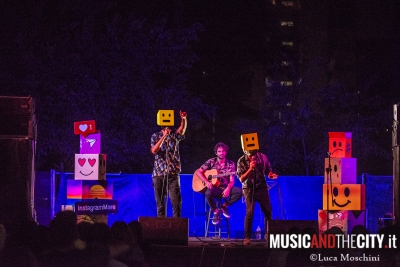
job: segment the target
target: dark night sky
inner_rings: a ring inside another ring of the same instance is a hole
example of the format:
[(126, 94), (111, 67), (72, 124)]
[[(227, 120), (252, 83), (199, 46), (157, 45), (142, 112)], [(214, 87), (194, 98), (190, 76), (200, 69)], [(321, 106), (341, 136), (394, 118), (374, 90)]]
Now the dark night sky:
[(241, 0), (216, 2), (212, 1), (196, 1), (152, 1), (141, 4), (140, 13), (152, 17), (166, 14), (172, 25), (184, 26), (196, 22), (201, 22), (205, 30), (200, 36), (199, 42), (195, 44), (196, 52), (200, 59), (193, 70), (189, 89), (195, 93), (202, 95), (211, 103), (220, 105), (224, 102), (236, 102), (241, 96), (240, 91), (244, 88), (248, 89), (249, 81), (240, 81), (240, 73), (242, 68), (255, 61), (262, 61), (265, 57), (265, 49), (262, 33), (265, 32), (266, 18), (265, 13), (266, 1), (245, 1)]
[[(253, 105), (250, 99), (263, 99), (265, 95), (265, 77), (264, 68), (272, 62), (271, 58), (279, 58), (278, 52), (269, 49), (268, 44), (271, 40), (271, 19), (276, 15), (279, 21), (279, 12), (271, 12), (273, 6), (268, 1), (262, 0), (250, 1), (246, 0), (218, 1), (209, 0), (139, 1), (121, 0), (119, 7), (124, 6), (138, 17), (143, 17), (155, 21), (165, 16), (170, 28), (184, 28), (196, 22), (200, 22), (205, 30), (199, 34), (199, 41), (193, 45), (199, 58), (190, 71), (187, 88), (192, 95), (201, 97), (204, 103), (217, 107), (217, 130), (215, 134), (216, 141), (225, 141), (232, 134), (232, 142), (237, 148), (237, 154), (233, 154), (231, 158), (236, 158), (241, 151), (237, 141), (240, 134), (231, 128), (237, 118), (250, 119), (259, 115), (261, 106)], [(364, 88), (374, 81), (379, 80), (378, 85), (369, 90), (368, 94), (376, 95), (391, 105), (399, 99), (398, 90), (400, 66), (399, 27), (399, 4), (393, 0), (387, 1), (386, 5), (375, 1), (317, 0), (305, 0), (301, 2), (301, 10), (293, 12), (295, 17), (300, 13), (304, 17), (300, 20), (303, 24), (296, 37), (303, 45), (299, 51), (307, 55), (296, 57), (306, 66), (310, 50), (322, 51), (319, 55), (322, 59), (316, 69), (325, 71), (336, 63), (337, 73), (329, 73), (324, 75), (340, 80), (341, 76), (334, 76), (338, 73), (354, 82), (356, 88)], [(355, 64), (348, 64), (346, 53), (335, 53), (337, 48), (350, 43), (354, 53), (352, 56)], [(21, 14), (16, 5), (14, 17), (22, 16), (19, 24), (23, 25), (29, 19)], [(328, 85), (328, 78), (322, 77), (319, 84)], [(0, 73), (4, 82), (9, 79), (4, 73)], [(12, 56), (3, 51), (4, 57), (12, 58)], [(7, 25), (8, 30), (12, 31), (13, 25)], [(9, 71), (8, 66), (2, 66), (3, 70)], [(13, 68), (18, 69), (18, 65), (14, 63)], [(11, 6), (12, 1), (5, 1)], [(319, 40), (320, 35), (325, 39)], [(311, 42), (306, 41), (311, 37)], [(341, 63), (338, 59), (344, 59)]]
[[(188, 89), (195, 93), (200, 95), (208, 102), (220, 107), (220, 112), (229, 109), (223, 116), (228, 116), (234, 112), (242, 111), (236, 116), (249, 115), (242, 106), (244, 95), (252, 90), (251, 80), (251, 66), (258, 64), (262, 66), (267, 64), (268, 58), (268, 51), (265, 38), (269, 34), (267, 26), (269, 22), (266, 11), (272, 7), (267, 1), (252, 1), (236, 0), (227, 2), (203, 1), (191, 1), (190, 4), (184, 1), (172, 1), (176, 4), (162, 9), (170, 11), (171, 21), (178, 21), (184, 24), (199, 21), (203, 23), (205, 30), (196, 46), (200, 60), (193, 69)], [(335, 55), (332, 49), (349, 41), (344, 38), (338, 41), (336, 34), (348, 29), (354, 40), (355, 56), (360, 65), (356, 66), (357, 83), (360, 87), (369, 76), (379, 76), (388, 83), (386, 87), (392, 86), (389, 81), (399, 75), (393, 75), (399, 68), (399, 48), (393, 44), (400, 39), (398, 31), (400, 26), (399, 19), (399, 5), (394, 1), (388, 1), (386, 5), (372, 1), (333, 1), (323, 1), (327, 14), (326, 34), (330, 43), (324, 44), (328, 47), (327, 56), (331, 57)], [(300, 13), (310, 15), (316, 1), (300, 1), (303, 9)], [(315, 28), (310, 31), (316, 31), (323, 27), (323, 22), (314, 14), (310, 25)], [(392, 89), (388, 88), (384, 97), (396, 97)], [(382, 90), (374, 93), (385, 94)], [(307, 38), (300, 35), (300, 40)]]

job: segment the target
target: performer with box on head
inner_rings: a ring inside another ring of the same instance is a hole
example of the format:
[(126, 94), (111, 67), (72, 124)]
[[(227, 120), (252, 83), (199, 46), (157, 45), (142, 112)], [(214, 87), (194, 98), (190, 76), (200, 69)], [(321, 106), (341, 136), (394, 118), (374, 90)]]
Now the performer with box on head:
[(172, 131), (170, 127), (174, 125), (174, 110), (159, 110), (157, 116), (157, 124), (162, 127), (161, 131), (154, 133), (151, 137), (151, 153), (155, 156), (152, 177), (157, 209), (157, 217), (166, 217), (166, 207), (167, 191), (169, 195), (172, 205), (173, 213), (173, 217), (180, 217), (182, 204), (180, 184), (180, 179), (179, 175), (181, 171), (181, 164), (179, 150), (179, 142), (185, 138), (185, 133), (187, 125), (187, 113), (180, 111), (181, 122), (179, 127), (176, 131)]
[(246, 208), (246, 212), (244, 224), (245, 238), (243, 242), (244, 245), (249, 245), (251, 236), (252, 223), (254, 212), (255, 202), (258, 202), (264, 215), (264, 221), (266, 232), (268, 232), (268, 220), (272, 219), (272, 207), (271, 207), (269, 194), (265, 176), (268, 174), (269, 179), (275, 179), (279, 176), (273, 173), (271, 165), (266, 155), (258, 151), (259, 150), (258, 137), (257, 133), (241, 134), (242, 149), (243, 147), (244, 155), (238, 160), (237, 167), (237, 174), (239, 179), (242, 184), (243, 194), (245, 198)]

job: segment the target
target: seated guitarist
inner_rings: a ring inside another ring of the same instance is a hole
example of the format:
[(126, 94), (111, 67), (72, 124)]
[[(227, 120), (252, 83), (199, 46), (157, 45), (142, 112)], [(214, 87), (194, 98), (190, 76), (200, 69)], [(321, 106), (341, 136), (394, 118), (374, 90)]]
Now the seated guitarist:
[[(220, 216), (215, 199), (221, 197), (225, 199), (225, 201), (222, 205), (222, 210), (225, 217), (229, 218), (228, 207), (240, 199), (242, 195), (242, 190), (238, 187), (234, 187), (235, 175), (236, 171), (234, 162), (226, 158), (229, 147), (225, 144), (219, 141), (214, 148), (216, 156), (207, 160), (196, 172), (197, 176), (203, 181), (206, 186), (206, 190), (204, 193), (208, 204), (214, 212), (212, 223), (215, 225), (219, 223), (219, 216)], [(214, 183), (205, 176), (205, 171), (215, 169), (219, 174), (218, 183)], [(223, 176), (224, 172), (228, 175)]]

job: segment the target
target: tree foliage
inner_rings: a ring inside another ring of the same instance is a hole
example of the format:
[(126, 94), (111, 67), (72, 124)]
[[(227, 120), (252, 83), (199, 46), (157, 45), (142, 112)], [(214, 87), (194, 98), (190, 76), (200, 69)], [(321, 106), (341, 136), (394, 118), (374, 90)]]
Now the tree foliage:
[[(242, 133), (257, 132), (259, 136), (260, 150), (267, 154), (275, 170), (282, 175), (325, 175), (324, 159), (328, 157), (328, 132), (351, 132), (353, 144), (352, 156), (357, 159), (357, 170), (358, 174), (364, 173), (383, 174), (387, 175), (391, 173), (392, 167), (391, 133), (392, 105), (389, 100), (376, 93), (380, 82), (376, 80), (374, 86), (360, 86), (359, 90), (355, 90), (344, 83), (313, 88), (306, 82), (295, 83), (291, 86), (285, 86), (278, 82), (274, 82), (265, 89), (269, 92), (265, 98), (262, 112), (237, 121), (234, 129)], [(291, 71), (293, 76), (290, 80), (298, 80), (299, 76), (293, 67)], [(271, 73), (277, 72), (277, 66), (270, 65)]]
[[(38, 143), (37, 163), (39, 171), (64, 166), (64, 171), (73, 171), (74, 154), (79, 153), (79, 137), (73, 134), (73, 122), (84, 120), (96, 120), (97, 128), (102, 132), (102, 152), (107, 154), (107, 172), (150, 173), (153, 157), (150, 153), (150, 135), (159, 129), (156, 125), (156, 113), (160, 109), (184, 110), (188, 112), (189, 125), (185, 140), (181, 144), (183, 172), (190, 173), (213, 154), (212, 149), (216, 142), (223, 141), (231, 147), (228, 157), (235, 160), (242, 154), (239, 141), (240, 134), (254, 132), (259, 134), (261, 150), (267, 154), (277, 172), (282, 175), (322, 175), (328, 148), (328, 131), (353, 132), (353, 157), (357, 158), (358, 173), (391, 174), (391, 147), (392, 99), (382, 92), (386, 89), (380, 76), (358, 77), (358, 90), (341, 83), (314, 88), (306, 81), (323, 75), (327, 60), (321, 56), (318, 60), (310, 58), (302, 67), (303, 81), (290, 86), (284, 86), (277, 82), (264, 89), (270, 93), (260, 95), (264, 102), (261, 112), (245, 103), (255, 74), (267, 68), (274, 79), (280, 75), (279, 62), (268, 62), (280, 57), (266, 52), (264, 37), (269, 34), (257, 27), (258, 23), (265, 24), (266, 20), (262, 5), (241, 1), (235, 4), (225, 3), (220, 9), (208, 14), (214, 3), (197, 1), (192, 11), (202, 10), (206, 29), (199, 23), (187, 24), (171, 23), (171, 16), (159, 10), (146, 14), (158, 4), (168, 6), (164, 3), (142, 3), (143, 9), (138, 8), (137, 1), (73, 1), (4, 1), (0, 13), (0, 94), (37, 97)], [(301, 81), (296, 67), (292, 66), (287, 72), (288, 80)], [(252, 32), (242, 25), (254, 24)], [(203, 100), (191, 94), (187, 88), (197, 95), (202, 96)], [(180, 121), (176, 115), (176, 125)], [(261, 88), (261, 82), (255, 86)]]
[[(187, 111), (189, 124), (188, 135), (192, 138), (202, 134), (206, 119), (213, 111), (213, 107), (190, 95), (185, 89), (187, 78), (187, 71), (198, 58), (190, 45), (197, 40), (197, 34), (203, 30), (201, 24), (196, 23), (184, 28), (171, 28), (165, 18), (152, 21), (134, 15), (134, 10), (128, 5), (115, 1), (29, 1), (25, 3), (10, 2), (2, 11), (4, 37), (1, 46), (3, 53), (11, 56), (2, 59), (2, 65), (9, 67), (1, 69), (3, 95), (30, 95), (37, 98), (38, 135), (37, 149), (38, 169), (43, 170), (64, 166), (64, 171), (73, 171), (74, 155), (79, 153), (79, 137), (73, 134), (73, 122), (85, 120), (95, 120), (97, 129), (101, 130), (102, 144), (102, 153), (107, 154), (107, 172), (151, 172), (153, 157), (150, 152), (150, 135), (160, 129), (156, 127), (156, 114), (159, 109), (173, 109), (177, 113), (180, 109)], [(190, 128), (197, 128), (196, 132), (190, 133)], [(176, 115), (175, 124), (179, 124), (180, 120)]]

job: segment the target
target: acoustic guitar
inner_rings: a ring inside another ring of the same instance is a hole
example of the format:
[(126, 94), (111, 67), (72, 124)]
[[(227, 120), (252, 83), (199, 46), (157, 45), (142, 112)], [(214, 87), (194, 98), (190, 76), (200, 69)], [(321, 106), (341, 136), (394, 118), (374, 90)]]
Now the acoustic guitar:
[[(227, 176), (234, 175), (237, 173), (235, 172), (219, 173), (217, 170), (213, 169), (209, 170), (206, 170), (204, 174), (205, 176), (213, 185), (218, 187), (220, 185), (220, 181), (219, 178), (222, 177)], [(196, 192), (201, 192), (205, 191), (207, 187), (201, 178), (195, 172), (193, 176), (192, 185), (193, 190)]]

